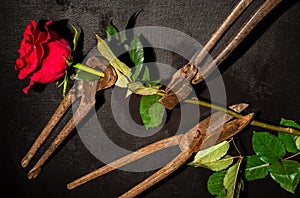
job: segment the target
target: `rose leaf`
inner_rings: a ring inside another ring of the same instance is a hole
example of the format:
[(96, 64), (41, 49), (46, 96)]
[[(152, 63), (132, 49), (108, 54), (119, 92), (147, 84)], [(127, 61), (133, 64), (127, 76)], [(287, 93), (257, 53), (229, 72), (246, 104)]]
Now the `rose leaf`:
[(162, 96), (154, 95), (151, 95), (147, 96), (142, 96), (140, 104), (140, 109), (139, 109), (142, 120), (146, 128), (147, 129), (159, 126), (162, 122), (164, 114), (164, 108), (158, 101), (161, 97)]
[(207, 182), (207, 187), (209, 192), (213, 195), (221, 197), (225, 197), (226, 193), (226, 190), (223, 184), (223, 182), (226, 172), (225, 170), (217, 172), (216, 172), (212, 174), (209, 178)]
[[(125, 78), (131, 79), (131, 71), (129, 67), (124, 63), (119, 60), (114, 54), (103, 39), (99, 36), (96, 33), (96, 37), (98, 41), (97, 44), (97, 46), (98, 50), (104, 58), (106, 58), (115, 69), (118, 75), (118, 78), (121, 78), (122, 76), (119, 76), (120, 73), (121, 75), (122, 73)], [(119, 70), (119, 73), (118, 72)]]
[(199, 151), (195, 156), (194, 161), (189, 165), (198, 164), (203, 164), (216, 161), (218, 160), (226, 154), (228, 150), (230, 145), (229, 144), (227, 141), (224, 141), (220, 143), (209, 148), (202, 150)]
[(118, 32), (119, 32), (117, 28), (112, 24), (112, 21), (110, 21), (107, 26), (106, 29), (107, 40), (110, 41), (111, 41), (111, 38), (114, 37), (118, 40), (119, 40), (119, 36)]
[(279, 161), (280, 158), (284, 156), (286, 152), (285, 151), (284, 145), (282, 143), (278, 138), (271, 134), (266, 132), (254, 132), (252, 139), (252, 143), (254, 151), (258, 155), (261, 160), (268, 163), (275, 162)]
[(140, 40), (137, 36), (134, 36), (133, 39), (130, 44), (129, 49), (129, 53), (131, 61), (134, 63), (135, 67), (135, 69), (132, 76), (133, 81), (135, 81), (138, 77), (142, 69), (143, 64), (144, 60), (144, 51), (143, 46)]
[(219, 160), (210, 162), (202, 163), (192, 163), (188, 164), (191, 165), (195, 167), (203, 167), (209, 169), (213, 171), (219, 171), (225, 169), (232, 164), (232, 163), (234, 159), (235, 158), (228, 155), (223, 158)]
[(233, 198), (236, 189), (237, 183), (237, 179), (239, 171), (240, 166), (242, 161), (242, 159), (239, 159), (237, 163), (228, 169), (225, 175), (223, 183), (224, 186), (227, 191), (226, 197), (229, 198)]
[(247, 156), (246, 161), (245, 177), (248, 181), (265, 178), (268, 174), (269, 168), (269, 164), (262, 161), (261, 161), (259, 157), (255, 155), (251, 156)]
[(294, 193), (295, 188), (296, 188), (300, 178), (300, 163), (296, 161), (290, 160), (285, 160), (281, 162), (276, 162), (271, 164), (270, 167), (270, 174), (273, 179), (278, 183), (279, 183), (281, 187), (288, 191), (292, 193)]

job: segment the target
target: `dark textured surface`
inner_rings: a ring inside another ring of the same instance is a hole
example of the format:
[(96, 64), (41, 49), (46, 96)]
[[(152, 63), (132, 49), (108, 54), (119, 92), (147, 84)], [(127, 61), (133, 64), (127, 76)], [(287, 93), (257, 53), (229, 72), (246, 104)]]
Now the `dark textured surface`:
[[(220, 24), (228, 12), (236, 4), (236, 0), (175, 1), (137, 0), (132, 1), (70, 0), (43, 1), (39, 0), (17, 0), (12, 1), (2, 0), (0, 9), (1, 23), (0, 33), (1, 37), (0, 48), (0, 85), (1, 132), (0, 147), (0, 176), (1, 180), (0, 197), (68, 197), (72, 198), (85, 197), (115, 197), (121, 194), (148, 176), (152, 172), (138, 173), (125, 172), (117, 170), (93, 181), (77, 189), (70, 191), (66, 190), (66, 184), (81, 175), (98, 167), (103, 164), (95, 159), (84, 146), (76, 133), (67, 142), (48, 162), (40, 176), (34, 180), (28, 180), (26, 176), (28, 169), (21, 168), (20, 163), (21, 159), (28, 150), (41, 130), (57, 107), (61, 99), (61, 90), (56, 88), (54, 84), (48, 85), (41, 93), (33, 91), (27, 96), (23, 95), (22, 88), (26, 86), (28, 81), (19, 81), (13, 68), (24, 29), (30, 20), (49, 19), (57, 20), (68, 19), (78, 24), (83, 29), (83, 55), (95, 46), (94, 32), (104, 35), (104, 29), (109, 19), (113, 19), (116, 26), (123, 27), (132, 13), (138, 10), (143, 10), (137, 20), (137, 26), (152, 25), (174, 28), (188, 34), (203, 44), (216, 27)], [(300, 103), (299, 33), (300, 1), (285, 1), (274, 10), (250, 35), (222, 66), (222, 71), (227, 93), (228, 104), (247, 102), (251, 104), (249, 111), (257, 112), (256, 117), (262, 120), (267, 120), (273, 123), (278, 123), (282, 117), (300, 122)], [(206, 189), (206, 182), (210, 172), (200, 169), (185, 166), (168, 178), (145, 193), (140, 197), (207, 197), (211, 197)], [(129, 148), (137, 148), (164, 137), (164, 132), (149, 140), (127, 141), (131, 139), (119, 137), (120, 130), (110, 118), (109, 101), (110, 92), (108, 89), (104, 95), (105, 101), (100, 101), (103, 105), (100, 109), (102, 123), (109, 128), (109, 136)], [(278, 184), (268, 179), (253, 182), (246, 186), (246, 190), (242, 197), (291, 197), (292, 195), (279, 188)], [(252, 151), (249, 147), (252, 130), (261, 130), (250, 126), (240, 137), (239, 144), (242, 144), (243, 152), (249, 155)], [(180, 67), (180, 61), (170, 54), (166, 53), (156, 54), (157, 61)], [(229, 33), (233, 32), (262, 1), (255, 1)], [(48, 141), (33, 160), (35, 163), (37, 158), (49, 143)], [(204, 89), (202, 96), (207, 97), (209, 92)], [(59, 124), (65, 124), (71, 113)], [(300, 194), (298, 187), (295, 197)], [(59, 126), (53, 135), (59, 131)]]

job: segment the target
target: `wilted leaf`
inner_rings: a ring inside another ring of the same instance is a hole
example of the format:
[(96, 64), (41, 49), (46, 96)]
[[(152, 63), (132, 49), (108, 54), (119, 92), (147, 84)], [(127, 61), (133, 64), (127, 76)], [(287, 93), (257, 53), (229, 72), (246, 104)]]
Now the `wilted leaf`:
[(296, 161), (290, 160), (285, 160), (281, 162), (276, 162), (271, 164), (270, 167), (270, 174), (273, 179), (278, 183), (279, 183), (281, 187), (288, 191), (292, 193), (294, 193), (295, 188), (296, 188), (300, 178), (300, 163)]
[(121, 71), (116, 70), (117, 75), (118, 77), (116, 82), (115, 85), (120, 87), (123, 88), (127, 88), (129, 82), (128, 78), (127, 78), (121, 73), (119, 72)]
[(218, 160), (226, 154), (230, 146), (228, 142), (227, 141), (223, 141), (223, 142), (206, 149), (198, 151), (196, 155), (195, 156), (194, 161), (190, 164), (203, 164), (216, 161)]
[(139, 82), (133, 82), (128, 84), (128, 89), (134, 93), (140, 95), (152, 95), (156, 94), (159, 90), (159, 89), (161, 86), (161, 84), (160, 84), (153, 86), (145, 86), (143, 83)]
[(142, 69), (143, 64), (144, 60), (144, 51), (143, 46), (140, 40), (137, 36), (134, 36), (133, 39), (130, 44), (129, 51), (130, 58), (134, 64), (135, 65), (135, 69), (133, 74), (132, 77), (133, 81), (135, 81), (139, 75)]
[(224, 177), (225, 177), (226, 172), (225, 170), (223, 171), (216, 172), (211, 175), (208, 180), (207, 185), (208, 190), (212, 195), (219, 196), (223, 194), (223, 197), (226, 193), (226, 190), (223, 184)]
[(266, 132), (254, 132), (252, 139), (252, 142), (253, 148), (255, 152), (263, 162), (278, 162), (280, 158), (284, 156), (285, 154), (285, 150), (284, 146), (278, 138), (271, 134)]
[(265, 178), (268, 174), (269, 168), (269, 163), (264, 163), (266, 162), (261, 161), (259, 157), (255, 155), (251, 156), (247, 156), (246, 161), (245, 177), (248, 181)]
[(236, 188), (237, 179), (240, 166), (242, 159), (239, 159), (237, 163), (228, 169), (225, 175), (223, 183), (224, 186), (227, 191), (227, 193), (226, 197), (229, 198), (233, 198)]
[[(124, 63), (119, 60), (114, 54), (103, 39), (97, 35), (96, 34), (97, 41), (98, 39), (97, 46), (98, 50), (102, 55), (103, 57), (107, 59), (114, 68), (124, 75), (129, 79), (131, 79), (131, 71), (129, 67)], [(119, 78), (119, 73), (118, 76)]]
[(216, 161), (209, 162), (203, 163), (195, 162), (195, 163), (193, 162), (188, 165), (191, 165), (195, 167), (203, 167), (209, 169), (213, 171), (219, 171), (225, 169), (232, 164), (232, 163), (234, 159), (234, 158), (228, 155), (223, 158)]
[(142, 98), (140, 104), (140, 114), (143, 122), (146, 128), (146, 129), (159, 126), (162, 122), (163, 117), (164, 113), (164, 108), (158, 101), (161, 97), (157, 95), (151, 95), (147, 96), (142, 96)]

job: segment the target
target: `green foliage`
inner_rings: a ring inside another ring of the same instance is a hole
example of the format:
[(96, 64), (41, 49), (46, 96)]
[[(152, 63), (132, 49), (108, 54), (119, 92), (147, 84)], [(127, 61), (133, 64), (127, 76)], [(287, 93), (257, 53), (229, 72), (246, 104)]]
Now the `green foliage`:
[(225, 175), (223, 183), (224, 186), (227, 191), (226, 197), (229, 198), (233, 198), (236, 190), (237, 181), (238, 179), (238, 175), (240, 167), (242, 160), (243, 159), (239, 159), (237, 163), (228, 169)]
[[(297, 136), (290, 134), (279, 132), (278, 134), (278, 138), (281, 140), (285, 147), (287, 151), (291, 153), (295, 153), (299, 152), (299, 145), (297, 148), (296, 142)], [(295, 122), (291, 120), (283, 119), (282, 117), (280, 124), (281, 125), (289, 127), (292, 127), (296, 129), (300, 129), (300, 125), (299, 125)]]
[(300, 178), (300, 163), (296, 161), (290, 160), (285, 160), (281, 162), (276, 162), (271, 164), (270, 167), (270, 174), (273, 179), (278, 183), (279, 183), (281, 187), (288, 191), (292, 193), (294, 193), (295, 188), (296, 188)]
[(226, 155), (225, 157), (221, 159), (216, 161), (208, 162), (200, 164), (195, 164), (195, 167), (199, 166), (209, 169), (213, 171), (219, 171), (225, 169), (230, 166), (233, 162), (234, 158), (229, 155)]
[[(117, 80), (116, 85), (123, 88), (128, 88), (126, 96), (127, 97), (133, 93), (143, 96), (140, 103), (140, 114), (143, 122), (146, 128), (156, 127), (161, 124), (164, 113), (164, 109), (162, 105), (158, 103), (160, 96), (154, 96), (159, 90), (162, 84), (156, 83), (150, 83), (150, 75), (148, 67), (143, 65), (144, 63), (144, 51), (142, 43), (139, 38), (135, 34), (133, 37), (127, 38), (126, 31), (122, 31), (120, 35), (118, 30), (110, 21), (106, 29), (107, 38), (109, 42), (113, 37), (121, 44), (125, 42), (124, 46), (129, 52), (129, 56), (131, 60), (134, 64), (135, 68), (133, 73), (131, 73), (131, 69), (124, 63), (117, 58), (103, 39), (96, 35), (98, 42), (97, 47), (102, 56), (106, 58), (115, 69), (118, 76)], [(124, 30), (128, 29), (133, 28), (137, 17), (140, 12), (136, 12), (130, 17)], [(142, 81), (147, 83), (138, 82), (137, 80), (139, 77), (143, 69), (144, 66), (144, 72), (142, 77)]]
[(226, 174), (226, 171), (224, 170), (222, 171), (216, 172), (211, 175), (208, 180), (207, 185), (208, 191), (213, 195), (217, 196), (221, 198), (221, 197), (225, 197), (226, 193), (226, 190), (223, 184), (223, 181)]
[(286, 150), (291, 153), (297, 153), (298, 151), (296, 144), (295, 137), (295, 135), (287, 134), (288, 133), (279, 132), (278, 135), (278, 137), (284, 145)]
[[(228, 142), (224, 142), (204, 150), (198, 152), (195, 156), (194, 160), (189, 165), (196, 167), (202, 167), (207, 168), (213, 171), (219, 171), (212, 174), (209, 178), (207, 184), (208, 191), (213, 195), (219, 197), (238, 197), (240, 192), (243, 188), (243, 182), (240, 173), (242, 173), (247, 181), (251, 181), (265, 178), (270, 173), (271, 178), (276, 182), (284, 189), (292, 193), (295, 191), (300, 179), (300, 163), (289, 159), (296, 156), (299, 152), (300, 137), (295, 137), (291, 135), (285, 136), (278, 132), (278, 137), (266, 132), (253, 132), (252, 145), (255, 155), (245, 157), (245, 166), (241, 166), (242, 162), (242, 156), (239, 156), (239, 160), (234, 165), (230, 166), (235, 158), (227, 155), (229, 144)], [(286, 126), (300, 129), (300, 126), (295, 121), (282, 119), (280, 124)], [(297, 154), (289, 157), (285, 157), (286, 153), (291, 151), (296, 152), (295, 147), (297, 150)], [(225, 164), (227, 160), (231, 160), (229, 164)], [(244, 167), (241, 171), (239, 167)]]
[[(293, 193), (299, 181), (300, 175), (300, 166), (299, 162), (294, 161), (283, 158), (287, 152), (294, 153), (299, 153), (297, 145), (297, 140), (299, 137), (292, 135), (279, 132), (277, 137), (268, 133), (262, 132), (254, 132), (252, 140), (253, 148), (256, 154), (255, 156), (251, 156), (247, 157), (246, 164), (245, 176), (248, 181), (258, 179), (264, 178), (269, 173), (273, 180), (280, 184), (281, 187), (290, 192)], [(282, 119), (280, 124), (286, 126), (295, 128), (300, 130), (300, 126), (295, 122), (291, 120)]]
[(245, 178), (249, 181), (258, 179), (262, 179), (266, 177), (268, 175), (269, 167), (269, 163), (266, 163), (260, 160), (260, 158), (256, 155), (252, 155), (254, 156), (247, 156), (246, 161)]
[(158, 101), (161, 97), (162, 96), (154, 95), (151, 95), (147, 96), (142, 96), (142, 98), (140, 104), (140, 114), (143, 122), (147, 130), (148, 129), (152, 127), (156, 127), (159, 126), (162, 122), (163, 117), (164, 113), (164, 108)]
[(282, 143), (278, 138), (271, 134), (266, 132), (254, 132), (254, 134), (252, 138), (252, 142), (253, 148), (258, 157), (263, 161), (269, 163), (273, 162), (277, 162), (280, 158), (284, 156), (286, 152), (285, 151), (284, 145)]
[(115, 37), (118, 41), (119, 39), (119, 35), (118, 31), (119, 32), (117, 28), (112, 24), (112, 21), (110, 21), (107, 26), (106, 29), (107, 40), (110, 41), (111, 41), (112, 37)]
[(199, 151), (196, 155), (193, 162), (189, 163), (189, 165), (196, 167), (202, 167), (207, 168), (211, 170), (216, 171), (222, 170), (228, 167), (233, 162), (233, 158), (230, 156), (225, 156), (223, 159), (222, 157), (226, 154), (228, 150), (230, 145), (227, 141), (224, 141), (212, 147)]
[(131, 81), (131, 71), (129, 67), (124, 63), (117, 58), (111, 50), (107, 44), (100, 36), (96, 35), (96, 37), (98, 41), (97, 46), (98, 50), (104, 58), (106, 58), (114, 68), (115, 69), (118, 76), (118, 81), (117, 79), (116, 85), (123, 88), (127, 88), (127, 84)]
[(130, 58), (134, 64), (135, 65), (135, 69), (133, 74), (132, 77), (133, 81), (135, 81), (138, 77), (142, 69), (143, 64), (144, 60), (144, 51), (143, 46), (140, 40), (137, 36), (134, 36), (132, 41), (130, 42), (129, 51)]

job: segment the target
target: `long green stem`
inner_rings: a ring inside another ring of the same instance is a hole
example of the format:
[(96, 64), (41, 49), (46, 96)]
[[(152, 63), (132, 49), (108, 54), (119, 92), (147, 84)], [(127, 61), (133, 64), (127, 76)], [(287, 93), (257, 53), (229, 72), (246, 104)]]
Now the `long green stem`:
[[(260, 127), (274, 131), (278, 131), (296, 135), (299, 136), (300, 136), (300, 131), (293, 128), (288, 127), (284, 127), (268, 124), (260, 121), (254, 120), (250, 123), (252, 126), (256, 126)], [(224, 112), (233, 116), (237, 118), (240, 118), (242, 115), (233, 111), (222, 107), (214, 104), (209, 103), (205, 101), (197, 99), (188, 99), (184, 101), (184, 102), (192, 104), (196, 104), (201, 106), (210, 108), (216, 110)]]
[(89, 67), (84, 65), (80, 63), (76, 63), (78, 64), (73, 65), (73, 67), (86, 72), (102, 77), (104, 77), (104, 73)]

